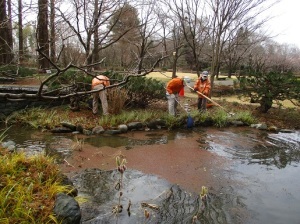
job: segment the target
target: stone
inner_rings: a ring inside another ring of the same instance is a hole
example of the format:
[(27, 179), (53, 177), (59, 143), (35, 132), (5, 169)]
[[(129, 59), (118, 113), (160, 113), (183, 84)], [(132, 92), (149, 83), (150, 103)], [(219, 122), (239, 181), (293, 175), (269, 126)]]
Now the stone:
[(87, 136), (92, 135), (92, 131), (87, 129), (83, 129), (82, 133), (85, 135), (89, 135)]
[(14, 147), (15, 149), (16, 143), (14, 141), (10, 140), (9, 141), (3, 142), (1, 143), (3, 144), (1, 144), (3, 148), (7, 148)]
[(107, 130), (103, 133), (109, 135), (121, 134), (121, 132), (122, 131), (113, 129), (111, 130)]
[(68, 122), (61, 122), (60, 124), (64, 127), (71, 129), (72, 131), (76, 131), (76, 126)]
[(70, 133), (73, 131), (71, 129), (64, 127), (58, 127), (51, 129), (51, 132), (54, 133)]
[(268, 130), (272, 132), (278, 132), (278, 128), (275, 126), (271, 126), (267, 128), (269, 129)]
[(279, 132), (286, 133), (294, 133), (294, 131), (289, 129), (280, 129)]
[(144, 125), (140, 122), (131, 122), (127, 124), (128, 130), (139, 130), (143, 129)]
[(83, 125), (79, 124), (76, 126), (76, 131), (80, 131), (78, 132), (83, 133)]
[(263, 124), (258, 124), (256, 128), (260, 130), (267, 130), (268, 128), (266, 124), (262, 123)]
[(262, 124), (251, 124), (250, 127), (255, 128), (261, 130), (267, 130), (268, 128), (266, 124), (264, 123), (260, 123)]
[(92, 129), (92, 133), (96, 135), (101, 134), (103, 134), (105, 131), (103, 127), (101, 126), (97, 126)]
[(81, 213), (79, 205), (77, 201), (72, 197), (68, 195), (61, 193), (57, 194), (57, 195), (53, 211), (57, 218), (59, 223), (66, 224), (80, 224), (81, 220)]
[(128, 129), (127, 125), (123, 124), (119, 124), (121, 125), (118, 125), (118, 131), (119, 129), (122, 133), (126, 133), (128, 130)]
[(235, 126), (244, 126), (245, 125), (244, 122), (236, 120), (232, 121), (230, 123)]

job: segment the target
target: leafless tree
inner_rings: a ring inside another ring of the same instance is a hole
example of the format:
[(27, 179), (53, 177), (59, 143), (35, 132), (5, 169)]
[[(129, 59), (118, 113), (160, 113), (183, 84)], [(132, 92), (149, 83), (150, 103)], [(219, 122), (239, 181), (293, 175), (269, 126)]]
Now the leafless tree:
[[(87, 67), (92, 67), (96, 66), (93, 64), (82, 66), (75, 65), (70, 63), (70, 64), (63, 68), (60, 68), (56, 63), (52, 62), (48, 56), (44, 54), (42, 49), (37, 49), (41, 55), (47, 59), (51, 65), (57, 71), (53, 74), (44, 79), (41, 83), (37, 92), (35, 93), (0, 93), (0, 98), (13, 101), (17, 101), (27, 99), (35, 100), (40, 99), (49, 100), (68, 99), (72, 97), (78, 97), (86, 95), (99, 91), (100, 90), (91, 90), (91, 88), (86, 89), (80, 92), (77, 87), (79, 83), (71, 82), (63, 86), (56, 89), (48, 89), (46, 85), (50, 83), (54, 80), (60, 77), (64, 73), (70, 69), (75, 69), (79, 71), (88, 76), (95, 77), (95, 74), (88, 71)], [(141, 73), (137, 73), (136, 71), (130, 71), (123, 75), (123, 79), (115, 81), (115, 83), (107, 87), (107, 89), (114, 88), (122, 85), (128, 82), (130, 77), (140, 77), (145, 76), (153, 71), (157, 65), (160, 61), (165, 59), (167, 57), (162, 57), (155, 61), (155, 62), (152, 66), (145, 70)], [(104, 59), (97, 63), (99, 64), (103, 63)]]
[(137, 68), (138, 74), (141, 74), (143, 70), (143, 64), (146, 57), (150, 53), (150, 49), (154, 49), (156, 46), (160, 44), (160, 41), (155, 41), (154, 36), (158, 30), (158, 19), (155, 15), (155, 1), (151, 0), (141, 5), (140, 14), (140, 22), (141, 24), (138, 29), (139, 36), (138, 37), (138, 41), (131, 42), (136, 48), (136, 58), (138, 62)]
[(252, 31), (247, 28), (242, 27), (236, 32), (232, 32), (229, 37), (228, 41), (224, 45), (221, 57), (221, 62), (225, 67), (228, 73), (228, 77), (231, 78), (232, 73), (240, 72), (241, 71), (240, 67), (246, 65), (245, 62), (249, 59), (249, 55), (252, 53), (252, 49), (256, 46), (265, 42), (269, 37), (262, 35), (258, 35)]
[[(64, 22), (68, 24), (72, 31), (77, 37), (84, 50), (86, 59), (85, 65), (93, 63), (94, 55), (99, 53), (99, 51), (103, 50), (117, 42), (124, 35), (132, 29), (132, 27), (126, 30), (117, 37), (113, 37), (113, 33), (112, 31), (115, 25), (116, 24), (109, 24), (112, 17), (116, 17), (121, 16), (122, 9), (127, 1), (123, 0), (111, 1), (99, 0), (97, 5), (95, 8), (95, 1), (91, 0), (72, 0), (67, 10), (63, 11), (62, 9), (57, 8), (61, 17), (63, 18)], [(95, 41), (98, 43), (94, 43), (93, 40)]]
[(200, 72), (203, 67), (204, 61), (207, 57), (207, 52), (206, 54), (205, 48), (208, 44), (208, 19), (205, 10), (204, 11), (205, 6), (204, 1), (198, 0), (171, 0), (167, 1), (164, 1), (167, 7), (169, 13), (171, 12), (173, 16), (173, 20), (177, 27), (176, 30), (180, 30), (180, 33), (177, 33), (177, 39), (173, 38), (174, 44), (174, 48), (176, 52), (180, 49), (180, 53), (190, 55), (192, 59), (190, 63), (192, 68), (194, 68), (199, 76)]
[(218, 76), (220, 68), (222, 51), (226, 45), (230, 40), (232, 33), (237, 33), (240, 28), (244, 27), (253, 32), (258, 31), (266, 21), (266, 19), (263, 19), (258, 22), (255, 20), (262, 12), (271, 7), (267, 0), (237, 0), (233, 1), (213, 0), (207, 1), (208, 9), (208, 13), (211, 17), (209, 26), (209, 30), (211, 41), (211, 79), (213, 84), (214, 78)]

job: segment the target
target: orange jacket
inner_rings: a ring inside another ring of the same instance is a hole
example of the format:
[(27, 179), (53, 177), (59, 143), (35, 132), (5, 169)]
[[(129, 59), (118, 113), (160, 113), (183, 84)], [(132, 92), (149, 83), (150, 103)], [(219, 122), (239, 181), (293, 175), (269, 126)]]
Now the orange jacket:
[(174, 78), (170, 80), (167, 84), (166, 89), (169, 94), (175, 94), (179, 93), (182, 88), (184, 87), (183, 80), (180, 78)]
[(109, 78), (103, 75), (100, 75), (96, 76), (94, 79), (93, 77), (92, 84), (92, 88), (93, 90), (95, 86), (102, 84), (106, 87), (110, 85), (110, 83)]
[[(203, 80), (202, 81), (200, 77), (196, 82), (194, 86), (194, 90), (195, 89), (199, 92), (207, 96), (208, 96), (211, 88), (211, 83), (209, 79)], [(199, 99), (204, 97), (200, 95), (202, 94), (198, 94)]]

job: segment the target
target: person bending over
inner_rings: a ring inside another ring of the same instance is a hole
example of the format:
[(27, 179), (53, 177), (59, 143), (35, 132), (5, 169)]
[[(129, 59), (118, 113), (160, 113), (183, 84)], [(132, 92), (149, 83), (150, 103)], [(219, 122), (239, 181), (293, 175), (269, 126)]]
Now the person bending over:
[(169, 114), (175, 116), (176, 114), (176, 110), (178, 102), (178, 94), (183, 87), (184, 89), (184, 80), (181, 78), (175, 77), (168, 82), (166, 88), (166, 95), (168, 102), (168, 108)]
[(98, 99), (100, 98), (103, 111), (103, 115), (108, 115), (108, 107), (107, 94), (107, 90), (104, 88), (110, 85), (110, 83), (109, 78), (103, 75), (99, 75), (92, 79), (92, 90), (101, 90), (98, 92), (93, 93), (93, 103), (92, 110), (94, 115), (96, 115), (98, 112)]

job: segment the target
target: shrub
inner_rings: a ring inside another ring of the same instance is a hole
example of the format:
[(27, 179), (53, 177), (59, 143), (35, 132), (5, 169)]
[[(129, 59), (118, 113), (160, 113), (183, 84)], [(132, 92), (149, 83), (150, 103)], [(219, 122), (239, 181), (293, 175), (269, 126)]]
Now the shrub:
[(48, 84), (49, 88), (54, 89), (58, 88), (64, 85), (75, 85), (78, 90), (86, 90), (84, 89), (90, 88), (90, 84), (92, 80), (92, 77), (85, 74), (84, 72), (72, 69), (70, 69), (58, 75), (53, 81)]
[(242, 85), (241, 86), (244, 90), (246, 95), (250, 97), (252, 101), (260, 103), (259, 111), (266, 113), (272, 106), (274, 102), (278, 100), (293, 99), (299, 99), (300, 93), (299, 95), (300, 83), (296, 82), (297, 78), (290, 72), (284, 73), (276, 71), (272, 71), (268, 72), (255, 72), (251, 73), (245, 78), (240, 80)]
[(32, 76), (37, 73), (37, 70), (33, 68), (24, 67), (18, 66), (20, 67), (13, 65), (8, 65), (4, 66), (1, 66), (0, 69), (0, 73), (3, 73), (9, 75), (17, 75), (21, 77)]
[[(155, 79), (143, 77), (130, 77), (129, 80), (124, 86), (128, 93), (128, 98), (127, 105), (129, 105), (135, 107), (144, 108), (149, 105), (149, 103), (157, 100), (162, 99), (166, 96), (165, 95), (164, 83)], [(124, 79), (123, 75), (115, 73), (116, 74), (108, 74), (111, 80), (112, 85), (114, 83), (118, 80), (119, 81)]]

